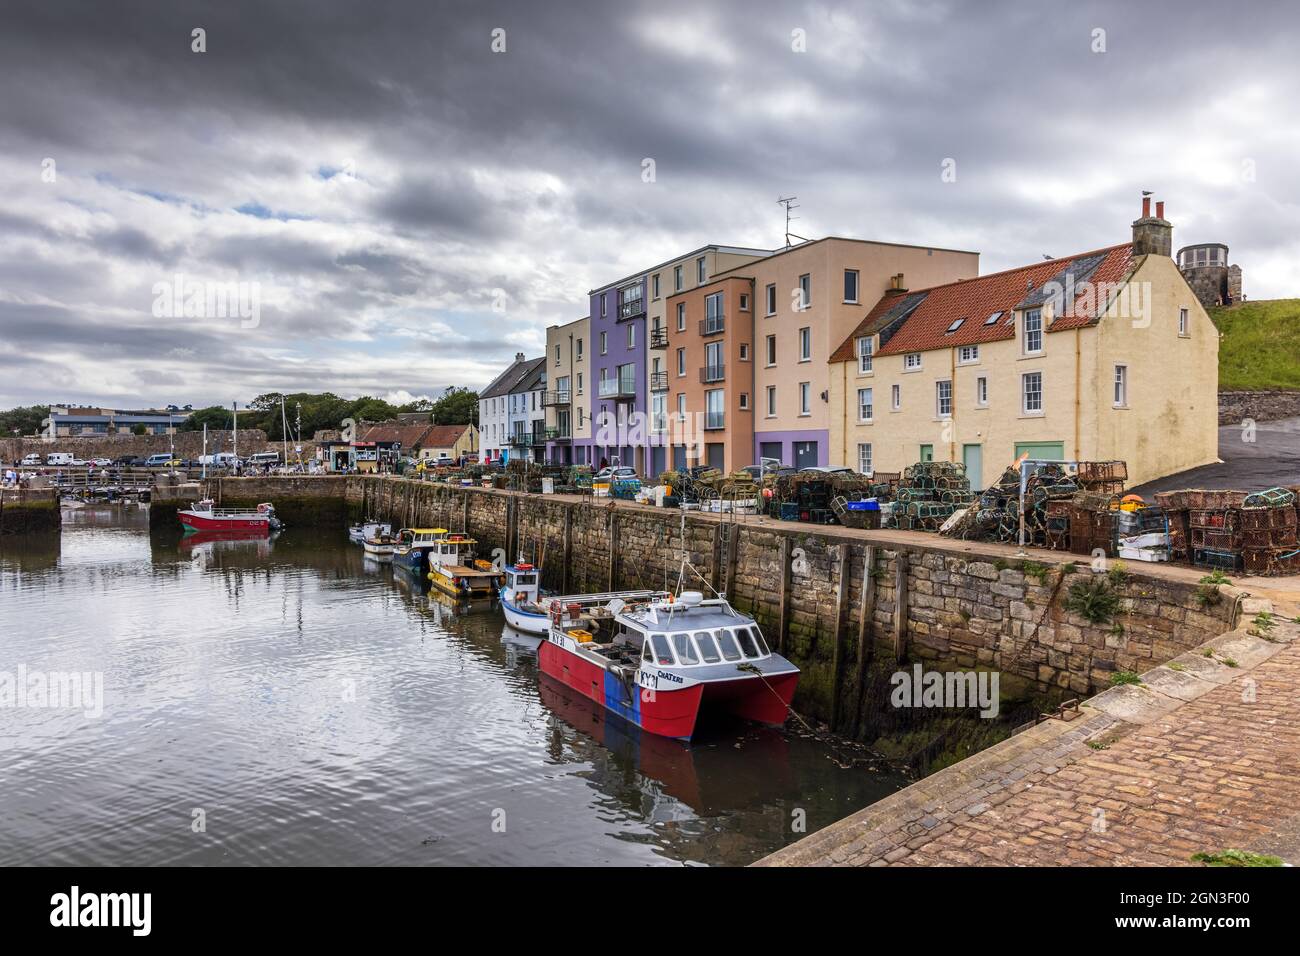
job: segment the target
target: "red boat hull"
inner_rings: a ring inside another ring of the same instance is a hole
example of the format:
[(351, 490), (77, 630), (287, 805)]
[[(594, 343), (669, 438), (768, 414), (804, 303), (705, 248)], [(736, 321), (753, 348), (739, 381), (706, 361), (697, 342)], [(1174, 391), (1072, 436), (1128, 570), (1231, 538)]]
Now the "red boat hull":
[(181, 511), (177, 513), (183, 526), (194, 531), (259, 531), (264, 534), (269, 534), (270, 527), (269, 516), (218, 517), (191, 511)]
[(719, 682), (699, 683), (678, 689), (653, 691), (635, 686), (627, 686), (605, 669), (547, 639), (538, 648), (538, 662), (542, 672), (610, 710), (644, 730), (661, 736), (690, 740), (702, 707), (715, 708), (752, 721), (778, 726), (784, 723), (799, 677), (798, 672), (770, 677), (765, 681), (748, 677)]

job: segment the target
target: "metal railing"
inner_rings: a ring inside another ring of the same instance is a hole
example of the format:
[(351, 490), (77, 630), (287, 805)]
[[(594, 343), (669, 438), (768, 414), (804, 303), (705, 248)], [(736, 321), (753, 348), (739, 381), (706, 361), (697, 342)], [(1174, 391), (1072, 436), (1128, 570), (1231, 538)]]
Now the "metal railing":
[(700, 368), (700, 381), (703, 383), (710, 383), (721, 382), (725, 380), (725, 366), (721, 365), (711, 365)]
[(648, 345), (650, 349), (667, 349), (668, 345), (667, 329), (661, 327), (650, 330)]
[(666, 371), (651, 372), (649, 386), (651, 392), (664, 392), (668, 390), (668, 375)]
[(619, 306), (619, 316), (620, 320), (631, 318), (645, 314), (645, 305), (643, 296), (638, 298), (620, 301)]
[(706, 412), (704, 426), (705, 430), (719, 430), (725, 428), (725, 412)]
[(700, 320), (699, 326), (700, 336), (707, 336), (722, 333), (725, 329), (725, 314), (714, 314)]
[(568, 390), (543, 391), (542, 407), (563, 406), (568, 406), (571, 402), (571, 392)]
[(598, 383), (598, 395), (602, 398), (629, 398), (634, 397), (636, 392), (634, 375), (621, 375), (615, 378), (600, 379)]

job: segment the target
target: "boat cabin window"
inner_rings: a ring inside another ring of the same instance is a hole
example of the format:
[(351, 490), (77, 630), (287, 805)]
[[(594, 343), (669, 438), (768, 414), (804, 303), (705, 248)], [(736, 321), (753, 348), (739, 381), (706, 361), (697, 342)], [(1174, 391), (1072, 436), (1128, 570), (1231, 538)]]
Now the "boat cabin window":
[(755, 658), (760, 656), (759, 650), (752, 637), (748, 627), (738, 627), (735, 631), (738, 642), (742, 651), (746, 657)]
[(762, 635), (758, 626), (754, 625), (750, 629), (756, 643), (761, 656), (767, 656), (771, 654), (770, 649)]
[(701, 657), (705, 663), (718, 663), (721, 659), (717, 646), (711, 634), (702, 631), (695, 634), (695, 640), (699, 649)]
[(672, 642), (679, 662), (683, 665), (693, 665), (699, 663), (699, 658), (696, 653), (689, 634), (685, 633), (677, 633), (672, 635)]
[(642, 648), (642, 658), (643, 662), (653, 664), (655, 659), (653, 649), (650, 641), (645, 641)]
[(515, 581), (517, 586), (530, 586), (536, 583), (536, 576), (531, 573), (524, 573), (515, 575)]
[(649, 643), (653, 645), (655, 662), (661, 665), (671, 666), (676, 663), (666, 634), (653, 634)]
[(728, 661), (735, 661), (740, 660), (742, 656), (730, 631), (723, 629), (719, 629), (716, 633), (718, 642), (724, 659)]

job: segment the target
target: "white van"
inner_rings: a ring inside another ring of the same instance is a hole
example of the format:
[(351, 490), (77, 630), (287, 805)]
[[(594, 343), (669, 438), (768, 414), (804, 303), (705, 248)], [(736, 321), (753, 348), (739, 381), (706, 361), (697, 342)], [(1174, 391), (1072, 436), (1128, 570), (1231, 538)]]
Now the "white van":
[(40, 466), (42, 463), (42, 456), (38, 453), (30, 453), (23, 458), (21, 462), (21, 466)]
[(268, 465), (277, 466), (280, 464), (280, 452), (269, 451), (253, 454), (246, 459), (249, 464), (260, 466)]
[(169, 467), (174, 464), (179, 464), (179, 460), (167, 453), (151, 454), (145, 461), (143, 467), (149, 468), (156, 467)]
[(204, 456), (199, 459), (200, 464), (210, 467), (219, 467), (228, 468), (234, 465), (237, 459), (236, 454), (229, 452), (222, 452)]
[(70, 453), (57, 452), (46, 455), (46, 464), (52, 466), (72, 465), (74, 461), (74, 456)]

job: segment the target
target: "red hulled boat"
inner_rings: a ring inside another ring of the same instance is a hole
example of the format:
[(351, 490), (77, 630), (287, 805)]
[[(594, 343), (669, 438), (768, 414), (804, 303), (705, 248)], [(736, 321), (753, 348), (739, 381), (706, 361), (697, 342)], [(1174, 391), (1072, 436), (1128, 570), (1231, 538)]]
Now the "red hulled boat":
[(212, 499), (204, 499), (187, 509), (178, 511), (178, 516), (183, 526), (189, 531), (232, 531), (269, 533), (280, 528), (281, 524), (275, 513), (274, 507), (269, 503), (261, 503), (254, 509), (216, 509)]

